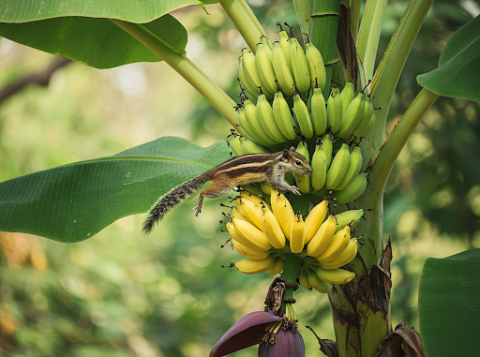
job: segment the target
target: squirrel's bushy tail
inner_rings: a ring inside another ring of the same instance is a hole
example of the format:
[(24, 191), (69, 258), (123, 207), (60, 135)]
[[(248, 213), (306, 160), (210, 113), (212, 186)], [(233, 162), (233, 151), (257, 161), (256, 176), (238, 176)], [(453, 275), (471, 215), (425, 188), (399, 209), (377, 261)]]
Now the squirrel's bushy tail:
[(187, 198), (199, 190), (205, 183), (211, 179), (210, 175), (205, 173), (181, 184), (174, 188), (164, 195), (160, 197), (150, 210), (149, 214), (144, 223), (143, 230), (145, 234), (149, 234), (157, 222), (163, 219), (164, 215), (184, 201)]

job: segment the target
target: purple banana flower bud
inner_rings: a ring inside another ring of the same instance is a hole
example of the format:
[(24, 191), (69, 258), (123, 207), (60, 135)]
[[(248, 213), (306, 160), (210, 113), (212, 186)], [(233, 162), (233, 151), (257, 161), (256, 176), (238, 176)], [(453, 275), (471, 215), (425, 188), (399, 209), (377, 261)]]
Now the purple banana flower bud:
[(217, 343), (210, 353), (210, 357), (220, 357), (231, 353), (260, 343), (260, 338), (265, 333), (267, 325), (277, 322), (282, 321), (282, 317), (279, 317), (267, 312), (256, 311), (249, 314), (239, 320), (227, 331)]
[(288, 330), (279, 330), (276, 337), (276, 343), (270, 344), (261, 343), (259, 349), (258, 357), (305, 357), (305, 347), (303, 339), (301, 335), (298, 331)]

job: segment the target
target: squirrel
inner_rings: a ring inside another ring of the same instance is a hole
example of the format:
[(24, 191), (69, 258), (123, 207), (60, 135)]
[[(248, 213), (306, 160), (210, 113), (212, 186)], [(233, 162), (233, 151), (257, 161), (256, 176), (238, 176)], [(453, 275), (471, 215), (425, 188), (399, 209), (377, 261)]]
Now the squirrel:
[(269, 182), (273, 188), (291, 192), (297, 195), (301, 194), (296, 186), (292, 186), (284, 181), (284, 173), (293, 172), (300, 174), (308, 174), (313, 171), (306, 158), (297, 152), (293, 146), (287, 150), (272, 154), (249, 154), (230, 159), (217, 167), (181, 184), (159, 198), (151, 208), (143, 226), (144, 234), (149, 234), (157, 222), (163, 219), (164, 215), (195, 193), (208, 181), (212, 181), (211, 185), (201, 192), (197, 204), (194, 208), (196, 217), (201, 213), (202, 204), (205, 197), (210, 199), (224, 197), (235, 187), (252, 183)]

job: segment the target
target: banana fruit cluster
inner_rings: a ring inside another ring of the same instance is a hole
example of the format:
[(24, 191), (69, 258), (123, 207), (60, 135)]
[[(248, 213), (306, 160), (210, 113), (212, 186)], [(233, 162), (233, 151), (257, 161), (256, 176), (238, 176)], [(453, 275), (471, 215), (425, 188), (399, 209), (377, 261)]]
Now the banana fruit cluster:
[(358, 223), (363, 215), (363, 210), (351, 210), (335, 216), (327, 214), (329, 205), (327, 200), (322, 201), (312, 209), (305, 220), (300, 213), (295, 214), (289, 201), (279, 191), (271, 190), (270, 205), (263, 199), (247, 191), (242, 191), (240, 195), (236, 200), (236, 207), (232, 208), (231, 219), (226, 225), (228, 231), (232, 237), (231, 241), (236, 251), (246, 258), (234, 264), (236, 268), (246, 274), (256, 274), (264, 272), (275, 275), (280, 273), (283, 268), (285, 255), (293, 253), (298, 255), (303, 260), (302, 269), (308, 275), (314, 272), (318, 278), (313, 277), (306, 281), (311, 281), (308, 286), (320, 291), (319, 285), (327, 287), (331, 284), (346, 284), (355, 277), (354, 273), (339, 268), (354, 260), (357, 253), (357, 238), (351, 238), (351, 228)]

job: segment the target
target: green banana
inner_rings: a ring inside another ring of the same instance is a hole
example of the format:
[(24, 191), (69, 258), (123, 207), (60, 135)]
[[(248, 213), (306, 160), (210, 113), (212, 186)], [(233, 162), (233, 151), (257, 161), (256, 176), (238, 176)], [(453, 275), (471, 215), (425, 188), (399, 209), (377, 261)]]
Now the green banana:
[(271, 145), (276, 144), (268, 135), (263, 128), (258, 117), (257, 110), (256, 106), (248, 99), (243, 102), (244, 103), (246, 118), (254, 132), (261, 138), (262, 142), (265, 142)]
[(258, 117), (263, 128), (270, 138), (276, 142), (280, 143), (288, 141), (286, 137), (282, 133), (277, 125), (272, 107), (263, 94), (258, 97), (257, 107), (257, 111)]
[(319, 50), (310, 42), (306, 42), (305, 46), (305, 50), (306, 56), (310, 77), (310, 86), (312, 90), (317, 86), (323, 89), (326, 83), (326, 75), (324, 63), (322, 56)]
[(348, 187), (343, 190), (337, 192), (336, 191), (332, 198), (336, 198), (336, 202), (341, 203), (347, 203), (352, 201), (356, 199), (361, 196), (366, 189), (367, 185), (367, 173), (360, 173), (355, 179)]
[(335, 190), (342, 180), (348, 168), (349, 163), (350, 159), (350, 154), (349, 147), (345, 142), (341, 147), (336, 154), (330, 167), (327, 172), (326, 181), (325, 185), (327, 189)]
[(348, 167), (344, 177), (340, 183), (335, 190), (342, 190), (349, 186), (357, 176), (361, 168), (363, 163), (363, 159), (360, 146), (356, 146), (350, 154), (350, 159)]
[(366, 127), (364, 128), (360, 128), (358, 132), (356, 134), (360, 137), (366, 137), (373, 127), (375, 123), (375, 111), (374, 111)]
[(358, 133), (361, 132), (366, 129), (370, 121), (371, 117), (374, 112), (373, 104), (373, 100), (371, 96), (367, 96), (365, 100), (365, 104), (363, 113), (359, 122), (352, 132), (353, 132), (355, 136), (359, 137)]
[(285, 55), (290, 69), (292, 68), (290, 56), (289, 45), (289, 37), (287, 33), (287, 32), (282, 29), (281, 25), (279, 25), (281, 29), (282, 30), (278, 32), (279, 36), (279, 42), (283, 50)]
[(268, 154), (269, 152), (264, 148), (253, 141), (245, 137), (241, 137), (240, 140), (241, 146), (244, 153), (245, 154)]
[(311, 119), (316, 135), (321, 135), (325, 133), (327, 129), (327, 114), (326, 110), (325, 101), (322, 93), (322, 89), (318, 87), (313, 89), (313, 94), (310, 101), (310, 109)]
[(236, 134), (232, 128), (232, 134), (231, 134), (227, 137), (227, 141), (228, 145), (232, 151), (233, 154), (236, 158), (245, 154), (241, 145), (240, 139), (240, 135)]
[[(311, 177), (310, 179), (311, 174), (295, 174), (296, 184), (296, 185), (299, 189), (301, 192), (306, 194), (310, 192), (311, 186)], [(306, 158), (308, 162), (310, 162), (310, 158), (308, 150), (306, 143), (300, 141), (297, 147), (296, 152), (302, 155)]]
[[(281, 92), (277, 91), (274, 98), (273, 105), (273, 110), (276, 121), (280, 130), (285, 137), (290, 140), (294, 140), (297, 135), (295, 131), (296, 124), (294, 120), (289, 106), (287, 102), (283, 96)], [(275, 44), (274, 46), (274, 52), (275, 50)]]
[(350, 225), (352, 228), (356, 226), (360, 221), (364, 214), (364, 210), (362, 209), (358, 209), (360, 210), (350, 210), (336, 215), (335, 217), (337, 222), (336, 231), (337, 232), (345, 227), (345, 226)]
[(345, 112), (343, 114), (342, 118), (342, 122), (339, 129), (335, 135), (341, 138), (347, 138), (351, 135), (361, 119), (364, 112), (365, 104), (365, 93), (359, 93), (352, 101)]
[(261, 42), (257, 44), (257, 50), (255, 56), (255, 62), (258, 74), (260, 78), (262, 85), (262, 89), (265, 88), (267, 92), (271, 93), (275, 93), (277, 89), (276, 78), (274, 70), (272, 63), (272, 59), (271, 52), (266, 45)]
[(293, 109), (297, 120), (301, 130), (303, 134), (307, 139), (312, 137), (314, 133), (312, 123), (308, 109), (304, 101), (299, 97), (301, 96), (296, 93), (293, 94), (294, 105)]
[(272, 59), (273, 63), (273, 67), (281, 89), (286, 94), (290, 96), (293, 95), (295, 87), (295, 83), (285, 54), (280, 44), (277, 40), (273, 45)]
[(243, 56), (239, 56), (239, 63), (238, 78), (240, 82), (241, 85), (247, 93), (246, 93), (249, 99), (254, 99), (256, 102), (256, 100), (258, 96), (258, 89), (254, 86), (248, 81), (243, 69)]
[(326, 155), (326, 168), (328, 172), (332, 158), (333, 150), (333, 144), (331, 136), (327, 133), (322, 138), (322, 145)]
[(257, 70), (255, 57), (252, 52), (245, 48), (242, 51), (242, 66), (245, 76), (248, 81), (253, 87), (257, 88), (257, 93), (260, 86), (262, 92), (270, 98), (273, 98), (273, 93), (268, 92), (268, 91), (262, 83)]
[(270, 142), (267, 142), (261, 139), (261, 138), (255, 131), (248, 120), (247, 121), (246, 112), (244, 106), (239, 106), (237, 110), (238, 115), (238, 119), (241, 127), (246, 133), (248, 137), (252, 139), (258, 143), (264, 146), (268, 146)]
[(345, 112), (349, 105), (352, 101), (355, 95), (355, 91), (354, 86), (352, 82), (347, 82), (341, 93), (342, 100), (343, 106), (343, 112)]
[(326, 164), (326, 154), (323, 147), (320, 137), (316, 146), (315, 151), (312, 157), (312, 161), (311, 165), (312, 169), (311, 178), (312, 187), (316, 190), (320, 190), (324, 186), (326, 178), (327, 169)]
[(291, 37), (289, 40), (289, 50), (292, 68), (293, 76), (295, 81), (296, 87), (301, 94), (306, 93), (310, 88), (310, 76), (306, 56), (303, 49), (300, 45), (295, 37)]
[(334, 86), (330, 95), (327, 102), (327, 126), (332, 134), (336, 133), (341, 125), (343, 113), (343, 106), (342, 97), (340, 94), (338, 87)]

